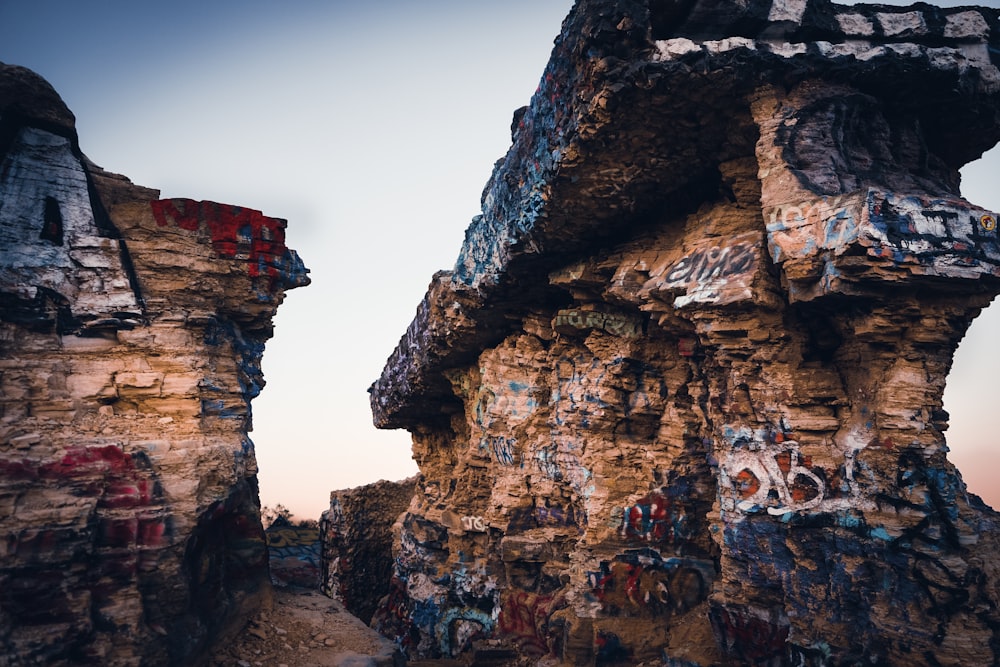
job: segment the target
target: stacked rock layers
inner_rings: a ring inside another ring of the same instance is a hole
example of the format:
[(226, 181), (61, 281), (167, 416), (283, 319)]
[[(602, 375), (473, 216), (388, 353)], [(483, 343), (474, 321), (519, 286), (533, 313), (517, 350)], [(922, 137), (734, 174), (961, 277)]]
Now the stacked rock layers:
[(0, 430), (0, 643), (6, 664), (191, 664), (211, 640), (242, 619), (268, 592), (266, 547), (260, 520), (249, 403), (263, 385), (259, 361), (285, 290), (309, 283), (301, 260), (284, 245), (285, 221), (235, 206), (183, 200), (159, 200), (158, 193), (94, 166), (80, 151), (70, 112), (47, 83), (23, 68), (0, 65)]
[(959, 169), (1000, 140), (1000, 13), (995, 9), (834, 5), (820, 0), (690, 0), (686, 2), (580, 0), (567, 18), (532, 104), (515, 115), (512, 148), (495, 169), (454, 271), (436, 275), (415, 319), (371, 391), (376, 425), (410, 430), (422, 478), (397, 532), (394, 586), (376, 621), (414, 655), (457, 655), (484, 638), (504, 639), (529, 656), (548, 656), (570, 664), (612, 664), (659, 660), (671, 665), (994, 664), (1000, 657), (1000, 579), (996, 514), (967, 490), (946, 456), (942, 392), (956, 346), (974, 317), (1000, 290), (1000, 259), (996, 215), (961, 198)]

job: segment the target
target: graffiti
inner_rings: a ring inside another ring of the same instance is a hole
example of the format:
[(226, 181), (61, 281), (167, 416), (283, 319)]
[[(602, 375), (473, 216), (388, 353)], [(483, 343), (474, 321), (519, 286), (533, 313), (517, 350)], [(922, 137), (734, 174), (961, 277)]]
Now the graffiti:
[(725, 245), (702, 245), (675, 263), (654, 268), (650, 275), (656, 282), (656, 288), (665, 291), (684, 290), (687, 294), (674, 298), (674, 307), (679, 308), (695, 302), (718, 304), (726, 304), (751, 297), (750, 285), (758, 266), (758, 247), (760, 240), (759, 234), (755, 232), (734, 237)]
[(723, 510), (735, 510), (742, 513), (766, 512), (777, 517), (808, 510), (831, 511), (861, 507), (866, 501), (860, 498), (855, 478), (855, 464), (857, 453), (866, 447), (870, 439), (871, 424), (853, 430), (844, 437), (848, 446), (842, 463), (830, 470), (814, 463), (811, 457), (801, 453), (799, 445), (785, 425), (752, 430), (746, 427), (737, 428), (730, 426), (723, 427), (723, 439), (730, 447), (721, 455), (720, 478)]
[(706, 599), (715, 576), (715, 566), (713, 562), (686, 558), (663, 558), (656, 550), (643, 549), (627, 552), (611, 561), (602, 561), (599, 571), (587, 573), (592, 593), (608, 613), (625, 613), (633, 615), (666, 615), (685, 612)]
[(802, 258), (815, 254), (818, 249), (838, 250), (856, 241), (859, 235), (859, 227), (857, 218), (853, 211), (860, 206), (854, 197), (836, 196), (814, 201), (776, 207), (767, 214), (767, 226), (769, 250), (774, 261), (779, 262), (787, 258)]
[(678, 340), (677, 345), (678, 353), (684, 357), (693, 357), (697, 349), (697, 341), (692, 338), (682, 338)]
[(269, 553), (272, 581), (277, 584), (289, 584), (307, 586), (315, 586), (318, 581), (321, 563), (321, 547), (318, 527), (295, 527), (287, 526), (272, 526), (265, 533)]
[(571, 451), (573, 445), (567, 442), (546, 445), (537, 451), (535, 457), (535, 462), (540, 472), (550, 479), (556, 482), (566, 482), (575, 490), (585, 497), (589, 497), (595, 489), (592, 472), (583, 465), (576, 454)]
[(571, 419), (577, 419), (583, 427), (589, 426), (591, 407), (603, 409), (609, 407), (609, 403), (602, 398), (602, 383), (608, 371), (601, 359), (583, 354), (579, 354), (571, 357), (567, 356), (557, 360), (554, 370), (557, 384), (552, 390), (549, 402), (554, 407), (552, 418), (555, 426), (563, 426)]
[(197, 231), (204, 225), (210, 232), (212, 249), (221, 257), (247, 261), (250, 277), (256, 277), (264, 275), (276, 278), (288, 272), (289, 268), (286, 264), (287, 251), (284, 235), (285, 221), (264, 216), (261, 212), (236, 206), (182, 199), (152, 200), (151, 205), (156, 224), (161, 227), (174, 226), (189, 231)]
[[(555, 366), (556, 384), (551, 391), (549, 403), (553, 406), (550, 425), (559, 426), (577, 424), (584, 428), (591, 427), (591, 419), (598, 418), (605, 420), (616, 419), (625, 434), (638, 437), (654, 437), (668, 392), (667, 385), (660, 370), (653, 365), (634, 359), (619, 357), (607, 360), (581, 354), (559, 358)], [(574, 450), (575, 443), (564, 441), (555, 448), (560, 453), (568, 453)]]
[(462, 608), (452, 608), (443, 613), (435, 626), (435, 634), (441, 654), (448, 657), (456, 656), (469, 648), (474, 640), (488, 637), (493, 632), (494, 622), (491, 615), (481, 610), (468, 607)]
[(516, 447), (517, 439), (501, 436), (485, 436), (479, 447), (489, 449), (497, 463), (504, 466), (523, 466), (523, 457)]
[(623, 538), (630, 541), (638, 541), (659, 544), (672, 544), (689, 539), (691, 535), (686, 516), (675, 504), (673, 500), (661, 490), (652, 492), (641, 498), (633, 505), (625, 507), (621, 532)]
[(739, 243), (729, 246), (715, 246), (695, 251), (675, 264), (666, 277), (664, 284), (669, 287), (693, 283), (702, 283), (737, 275), (753, 270), (756, 263), (756, 255), (754, 247), (747, 243)]
[(508, 522), (508, 531), (520, 532), (536, 528), (549, 527), (578, 527), (577, 513), (572, 504), (566, 507), (552, 504), (546, 500), (544, 505), (538, 504), (543, 499), (536, 499), (536, 504), (527, 507), (517, 507), (511, 513)]
[(824, 499), (825, 483), (811, 468), (811, 458), (799, 454), (795, 441), (787, 441), (779, 451), (736, 451), (729, 454), (725, 467), (739, 499), (735, 507), (744, 512), (750, 512), (764, 506), (769, 514), (780, 515), (790, 511), (802, 511), (818, 506)]
[(962, 277), (975, 277), (984, 273), (996, 273), (1000, 258), (995, 215), (959, 199), (939, 199), (920, 196), (907, 196), (868, 190), (866, 212), (868, 224), (864, 227), (864, 238), (874, 256), (900, 263), (921, 265), (929, 274)]
[(626, 661), (630, 661), (630, 652), (627, 647), (623, 644), (619, 636), (612, 632), (602, 631), (597, 632), (595, 639), (595, 664), (599, 666), (606, 665), (620, 664)]
[(578, 310), (558, 310), (553, 321), (553, 328), (562, 333), (571, 333), (575, 330), (594, 329), (603, 330), (612, 335), (627, 338), (633, 338), (641, 334), (642, 327), (639, 319), (625, 315)]
[(936, 634), (939, 643), (945, 640), (954, 618), (965, 610), (989, 603), (981, 583), (985, 576), (980, 567), (965, 562), (961, 555), (965, 550), (963, 533), (971, 534), (980, 529), (978, 525), (962, 527), (963, 519), (958, 510), (958, 497), (964, 493), (963, 484), (953, 471), (933, 465), (918, 448), (907, 448), (900, 453), (897, 464), (896, 481), (899, 495), (879, 494), (879, 501), (912, 518), (897, 536), (890, 538), (883, 529), (884, 538), (890, 539), (891, 550), (908, 556), (911, 576), (916, 588), (914, 597), (937, 625)]
[(486, 532), (488, 527), (485, 518), (481, 516), (464, 516), (460, 518), (463, 530), (471, 532)]
[[(538, 403), (531, 385), (513, 380), (506, 380), (502, 389), (496, 393), (484, 383), (480, 388), (473, 409), (475, 430), (481, 432), (478, 442), (480, 455), (488, 458), (503, 466), (523, 466), (524, 458), (517, 445), (517, 439), (509, 435), (512, 428), (528, 419), (536, 410)], [(503, 435), (493, 435), (488, 432), (495, 423), (500, 425), (499, 430)]]
[(784, 655), (791, 627), (786, 619), (773, 618), (767, 611), (748, 608), (713, 607), (708, 614), (718, 644), (726, 655), (744, 661), (740, 664), (773, 664), (758, 662)]
[(535, 658), (555, 654), (560, 639), (555, 628), (549, 627), (552, 613), (567, 606), (564, 597), (561, 593), (543, 595), (519, 590), (511, 590), (504, 594), (497, 623), (498, 632), (516, 643), (522, 654)]
[[(164, 546), (169, 530), (166, 520), (156, 510), (162, 501), (162, 490), (152, 473), (146, 470), (151, 467), (143, 454), (131, 456), (117, 445), (91, 447), (77, 446), (68, 448), (58, 460), (42, 464), (26, 461), (17, 466), (20, 476), (35, 479), (58, 479), (62, 484), (70, 483), (79, 495), (97, 497), (99, 546), (117, 549), (121, 548), (138, 549), (138, 553), (133, 553), (133, 567), (140, 569), (156, 563), (156, 556), (149, 550)], [(19, 542), (18, 549), (27, 549), (34, 539)], [(121, 510), (133, 510), (125, 516), (118, 515)]]
[(389, 583), (389, 592), (380, 603), (371, 621), (371, 627), (384, 636), (394, 640), (401, 650), (406, 651), (414, 644), (410, 630), (412, 626), (410, 598), (408, 597), (405, 582), (394, 574)]
[[(790, 119), (778, 126), (774, 140), (791, 172), (803, 187), (814, 193), (832, 195), (856, 189), (857, 181), (863, 179), (883, 183), (887, 177), (885, 171), (888, 165), (894, 165), (898, 162), (883, 138), (890, 136), (890, 130), (882, 110), (874, 98), (857, 93), (817, 99), (798, 108)], [(815, 140), (816, 136), (831, 137), (832, 141), (820, 143)]]

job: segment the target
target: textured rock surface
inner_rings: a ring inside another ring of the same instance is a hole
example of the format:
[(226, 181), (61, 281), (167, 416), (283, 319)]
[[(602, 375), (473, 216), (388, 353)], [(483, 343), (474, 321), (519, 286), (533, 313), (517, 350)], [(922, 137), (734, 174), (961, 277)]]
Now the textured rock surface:
[(1000, 658), (998, 516), (969, 493), (947, 458), (941, 395), (954, 351), (970, 322), (1000, 289), (996, 214), (961, 199), (958, 169), (1000, 140), (1000, 25), (996, 9), (832, 5), (818, 0), (689, 0), (685, 2), (580, 0), (567, 19), (531, 105), (515, 114), (512, 148), (494, 171), (454, 271), (436, 275), (415, 319), (371, 391), (376, 425), (410, 430), (422, 478), (399, 529), (393, 589), (379, 626), (415, 656), (456, 655), (483, 637), (504, 638), (530, 657), (546, 655), (569, 664), (609, 664), (659, 660), (671, 665), (944, 665), (995, 664)]
[(388, 594), (393, 565), (392, 548), (394, 524), (407, 509), (414, 494), (416, 477), (399, 482), (381, 481), (358, 488), (331, 492), (331, 508), (321, 516), (320, 527), (322, 559), (321, 588), (325, 594), (342, 602), (349, 611), (367, 623), (371, 620), (381, 599)]
[(309, 283), (303, 265), (283, 241), (285, 222), (248, 209), (206, 202), (158, 199), (158, 193), (94, 166), (80, 152), (71, 114), (48, 84), (23, 68), (0, 65), (0, 644), (3, 664), (190, 664), (211, 640), (246, 615), (269, 590), (250, 427), (250, 402), (263, 385), (259, 362), (284, 290)]

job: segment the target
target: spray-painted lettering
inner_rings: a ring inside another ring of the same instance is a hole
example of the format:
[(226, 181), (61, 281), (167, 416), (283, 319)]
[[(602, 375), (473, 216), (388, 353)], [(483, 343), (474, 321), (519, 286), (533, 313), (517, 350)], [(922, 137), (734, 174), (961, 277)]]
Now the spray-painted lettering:
[(633, 338), (641, 334), (641, 324), (638, 318), (630, 317), (625, 315), (573, 309), (558, 311), (553, 321), (553, 328), (561, 332), (577, 330), (599, 329), (616, 336), (627, 338)]
[(550, 624), (552, 613), (566, 606), (565, 599), (561, 593), (544, 595), (520, 590), (512, 590), (504, 594), (497, 626), (500, 633), (506, 636), (516, 643), (523, 654), (535, 658), (554, 653), (559, 639)]
[(480, 516), (464, 516), (460, 518), (463, 530), (471, 532), (485, 532), (487, 529), (487, 525), (484, 517)]
[(285, 221), (268, 217), (255, 210), (212, 202), (202, 202), (186, 199), (152, 200), (151, 205), (156, 223), (162, 227), (174, 226), (189, 231), (196, 231), (203, 226), (210, 232), (212, 248), (221, 257), (247, 261), (249, 274), (254, 278), (263, 275), (275, 278), (288, 269), (284, 265), (288, 253), (284, 237)]

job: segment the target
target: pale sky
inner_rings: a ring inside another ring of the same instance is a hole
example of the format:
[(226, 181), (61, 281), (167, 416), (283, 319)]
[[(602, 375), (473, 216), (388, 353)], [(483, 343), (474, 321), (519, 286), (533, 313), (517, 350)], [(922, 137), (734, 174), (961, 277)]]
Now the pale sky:
[[(529, 102), (572, 0), (367, 0), (363, 2), (300, 0), (185, 0), (157, 3), (128, 0), (0, 0), (0, 61), (30, 67), (50, 81), (76, 116), (82, 150), (97, 164), (169, 196), (240, 204), (289, 221), (287, 240), (312, 271), (313, 285), (289, 292), (262, 361), (268, 386), (253, 405), (262, 504), (282, 503), (300, 516), (316, 518), (328, 505), (329, 491), (414, 474), (408, 432), (373, 429), (367, 391), (405, 330), (434, 272), (452, 267), (495, 160), (506, 154), (512, 110)], [(948, 445), (971, 490), (997, 506), (1000, 500), (990, 481), (1000, 465), (992, 421), (995, 378), (1000, 377), (1000, 355), (993, 353), (992, 338), (1000, 329), (1000, 311), (993, 307), (981, 316), (960, 348), (946, 394), (946, 407), (953, 416)], [(964, 171), (963, 195), (976, 204), (1000, 212), (1000, 193), (995, 185), (1000, 150)]]

